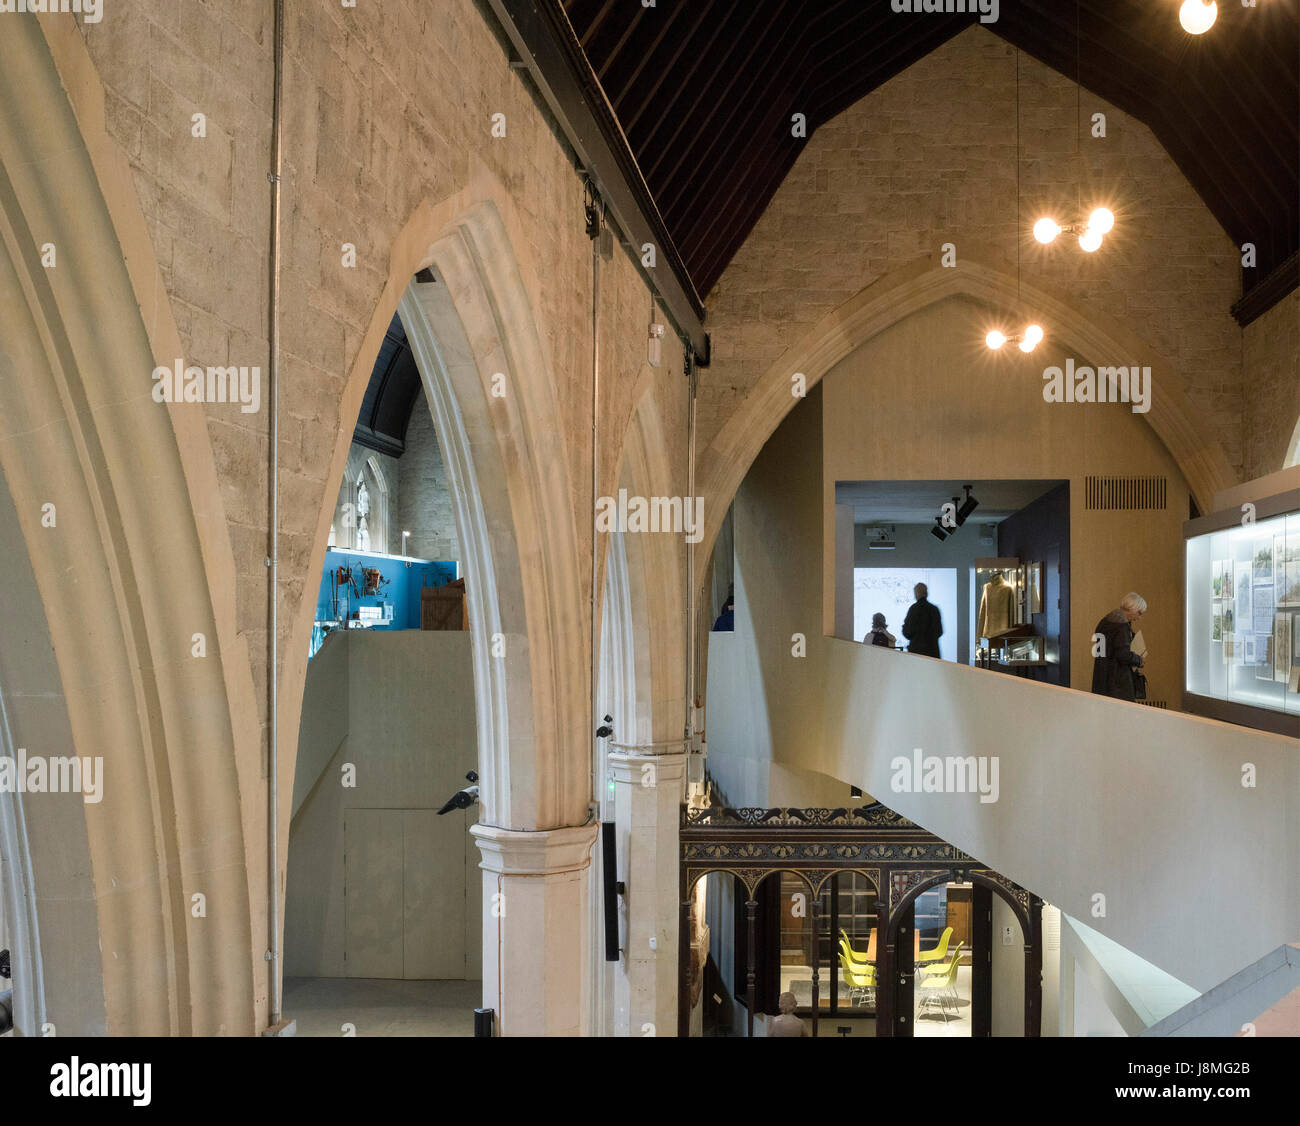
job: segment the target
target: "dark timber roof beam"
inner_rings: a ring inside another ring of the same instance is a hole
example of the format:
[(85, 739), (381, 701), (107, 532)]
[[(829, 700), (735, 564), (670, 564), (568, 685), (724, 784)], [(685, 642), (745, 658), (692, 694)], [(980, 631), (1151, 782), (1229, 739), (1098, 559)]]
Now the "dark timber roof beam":
[[(708, 356), (703, 304), (648, 187), (612, 107), (559, 0), (488, 0), (489, 4), (620, 231), (635, 251), (634, 260), (665, 308), (681, 336), (689, 342), (697, 360), (702, 361)], [(642, 267), (639, 248), (648, 243), (655, 247), (655, 267)]]

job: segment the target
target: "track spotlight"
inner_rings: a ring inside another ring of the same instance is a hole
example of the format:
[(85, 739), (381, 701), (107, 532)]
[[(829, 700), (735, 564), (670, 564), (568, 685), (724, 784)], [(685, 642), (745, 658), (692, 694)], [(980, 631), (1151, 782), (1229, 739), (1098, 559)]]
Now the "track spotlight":
[(975, 510), (978, 506), (979, 502), (971, 494), (972, 486), (968, 484), (963, 486), (966, 496), (956, 514), (956, 521), (959, 526), (963, 525), (967, 519)]
[(930, 534), (940, 541), (945, 541), (949, 534), (942, 526), (942, 516), (935, 516), (936, 526), (930, 530)]

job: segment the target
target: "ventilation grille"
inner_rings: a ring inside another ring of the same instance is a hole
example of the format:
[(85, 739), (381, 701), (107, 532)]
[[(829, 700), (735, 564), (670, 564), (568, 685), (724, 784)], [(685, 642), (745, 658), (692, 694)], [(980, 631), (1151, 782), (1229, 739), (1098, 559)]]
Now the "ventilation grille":
[(1163, 709), (1167, 709), (1168, 705), (1166, 701), (1158, 700), (1143, 700), (1137, 702), (1145, 706)]
[(1167, 477), (1130, 477), (1086, 476), (1085, 481), (1086, 510), (1162, 510), (1166, 508), (1167, 492)]

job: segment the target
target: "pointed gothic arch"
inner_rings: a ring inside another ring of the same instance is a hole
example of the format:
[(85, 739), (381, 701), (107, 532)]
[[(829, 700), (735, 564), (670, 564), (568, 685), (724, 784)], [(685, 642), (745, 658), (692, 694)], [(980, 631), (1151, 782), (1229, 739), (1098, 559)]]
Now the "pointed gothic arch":
[[(1097, 319), (1071, 305), (1063, 294), (1028, 284), (1018, 285), (1015, 275), (990, 265), (994, 255), (966, 246), (957, 265), (944, 268), (931, 255), (896, 270), (858, 292), (822, 319), (769, 366), (699, 457), (701, 492), (712, 501), (700, 554), (708, 558), (727, 507), (764, 444), (800, 399), (791, 394), (792, 375), (802, 372), (807, 388), (816, 384), (842, 359), (893, 325), (930, 306), (954, 298), (969, 298), (1000, 311), (1032, 310), (1033, 316), (1052, 326), (1052, 336), (1087, 356), (1140, 356), (1156, 370), (1172, 369), (1144, 339), (1137, 327), (1115, 318)], [(1177, 463), (1203, 511), (1211, 511), (1213, 495), (1237, 480), (1218, 442), (1211, 438), (1183, 391), (1169, 379), (1153, 379), (1151, 410), (1144, 416)]]

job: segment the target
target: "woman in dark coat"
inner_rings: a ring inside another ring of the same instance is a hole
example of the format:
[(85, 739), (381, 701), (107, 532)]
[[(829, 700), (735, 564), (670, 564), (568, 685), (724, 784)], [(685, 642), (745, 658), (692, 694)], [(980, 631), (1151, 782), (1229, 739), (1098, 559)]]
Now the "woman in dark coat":
[(1130, 591), (1122, 601), (1120, 607), (1106, 615), (1097, 625), (1094, 635), (1101, 635), (1102, 641), (1094, 661), (1092, 693), (1130, 701), (1135, 700), (1134, 670), (1142, 666), (1142, 657), (1132, 652), (1131, 647), (1134, 636), (1133, 626), (1147, 610), (1147, 602), (1139, 595)]

